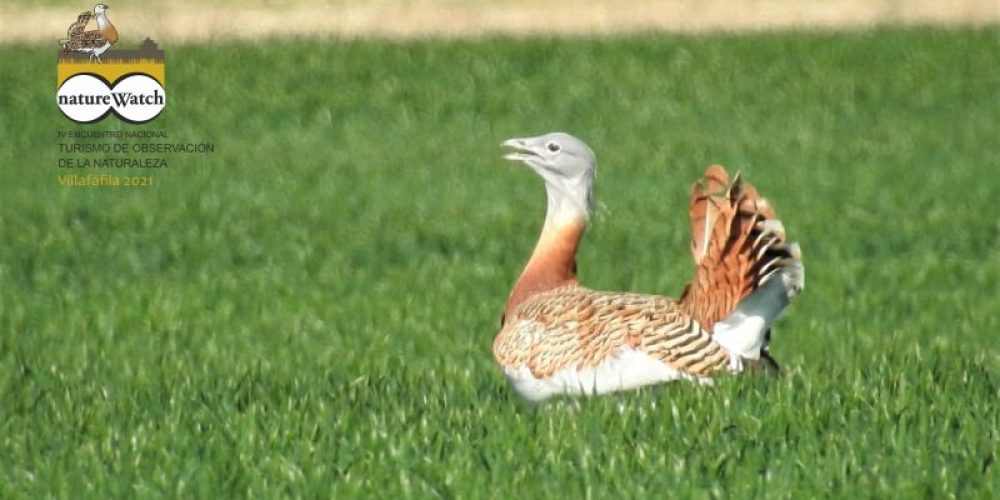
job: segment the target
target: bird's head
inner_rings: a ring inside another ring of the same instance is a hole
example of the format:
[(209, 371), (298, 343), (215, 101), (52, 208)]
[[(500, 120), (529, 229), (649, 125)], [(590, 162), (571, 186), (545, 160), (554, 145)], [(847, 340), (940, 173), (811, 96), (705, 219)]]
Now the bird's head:
[(98, 14), (102, 14), (106, 11), (110, 8), (105, 4), (101, 3), (94, 5), (94, 13), (100, 15)]
[(591, 190), (596, 174), (597, 162), (593, 151), (580, 139), (563, 132), (554, 132), (534, 137), (509, 139), (502, 144), (513, 151), (503, 157), (508, 160), (522, 162), (531, 168), (545, 181), (552, 210), (554, 201), (560, 206), (564, 205), (581, 210), (584, 217), (589, 214), (591, 202)]

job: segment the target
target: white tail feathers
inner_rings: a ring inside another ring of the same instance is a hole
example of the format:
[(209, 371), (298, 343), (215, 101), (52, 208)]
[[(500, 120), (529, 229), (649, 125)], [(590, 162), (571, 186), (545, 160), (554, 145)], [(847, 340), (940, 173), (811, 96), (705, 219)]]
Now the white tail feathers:
[(764, 276), (755, 291), (738, 303), (735, 309), (725, 318), (714, 325), (713, 338), (731, 353), (747, 359), (758, 360), (767, 342), (766, 335), (772, 324), (804, 286), (804, 267), (799, 257), (798, 245), (792, 244), (789, 249), (795, 257), (782, 260), (768, 273)]
[(713, 166), (707, 169), (701, 182), (693, 187), (690, 211), (692, 230), (692, 252), (696, 266), (695, 278), (685, 291), (681, 301), (691, 315), (707, 329), (711, 330), (716, 341), (732, 354), (751, 359), (758, 359), (766, 346), (768, 330), (773, 322), (804, 286), (804, 271), (799, 246), (786, 240), (785, 228), (777, 217), (771, 204), (737, 174), (731, 182), (723, 167)]

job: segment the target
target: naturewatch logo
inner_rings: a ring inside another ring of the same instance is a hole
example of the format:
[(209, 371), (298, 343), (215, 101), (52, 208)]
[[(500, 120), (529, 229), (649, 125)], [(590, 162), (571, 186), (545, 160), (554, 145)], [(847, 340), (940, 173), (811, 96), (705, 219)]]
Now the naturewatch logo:
[(72, 121), (83, 124), (99, 122), (112, 113), (124, 121), (135, 124), (147, 123), (157, 117), (166, 106), (165, 75), (163, 51), (158, 48), (155, 42), (147, 37), (137, 50), (110, 50), (118, 41), (118, 31), (108, 16), (109, 7), (102, 3), (95, 5), (93, 11), (85, 11), (68, 27), (66, 39), (61, 39), (57, 68), (57, 105), (64, 115)]

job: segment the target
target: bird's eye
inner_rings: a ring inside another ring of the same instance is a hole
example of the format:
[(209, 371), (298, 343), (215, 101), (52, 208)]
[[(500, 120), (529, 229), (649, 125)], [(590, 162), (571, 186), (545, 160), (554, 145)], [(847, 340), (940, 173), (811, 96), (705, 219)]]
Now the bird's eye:
[(554, 142), (551, 142), (547, 143), (546, 147), (549, 151), (554, 153), (559, 152), (561, 148), (560, 147), (558, 143)]

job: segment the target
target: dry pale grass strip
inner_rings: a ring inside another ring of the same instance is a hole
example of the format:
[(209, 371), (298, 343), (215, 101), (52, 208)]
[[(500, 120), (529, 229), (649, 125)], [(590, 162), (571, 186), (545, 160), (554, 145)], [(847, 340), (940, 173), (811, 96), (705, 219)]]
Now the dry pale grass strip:
[[(803, 28), (840, 29), (886, 24), (980, 25), (1000, 23), (1000, 2), (993, 0), (690, 0), (659, 1), (641, 0), (577, 0), (466, 2), (444, 0), (350, 3), (314, 3), (292, 0), (270, 8), (254, 2), (249, 7), (232, 4), (201, 5), (190, 0), (181, 0), (141, 8), (126, 4), (111, 11), (111, 18), (125, 38), (151, 37), (165, 43), (194, 42), (216, 39), (251, 39), (282, 36), (411, 38), (428, 37), (468, 37), (489, 34), (528, 34), (601, 35), (643, 30), (660, 30), (682, 32), (743, 31)], [(27, 8), (18, 13), (18, 22), (7, 23), (0, 33), (0, 42), (55, 43), (81, 9)]]

